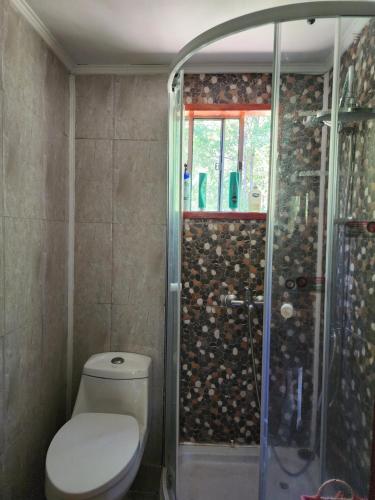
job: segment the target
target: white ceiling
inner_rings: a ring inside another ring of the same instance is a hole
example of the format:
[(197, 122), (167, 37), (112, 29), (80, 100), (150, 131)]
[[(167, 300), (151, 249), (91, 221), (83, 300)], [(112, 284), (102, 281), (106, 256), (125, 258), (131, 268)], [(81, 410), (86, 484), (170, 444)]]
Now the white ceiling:
[[(181, 48), (196, 36), (208, 29), (220, 23), (249, 12), (291, 3), (301, 3), (297, 0), (118, 0), (26, 0), (29, 5), (46, 25), (76, 64), (112, 65), (117, 64), (168, 64)], [(271, 26), (266, 26), (227, 38), (210, 46), (194, 57), (193, 62), (200, 63), (224, 63), (269, 62), (271, 58), (273, 41)], [(298, 62), (303, 55), (304, 62), (318, 63), (327, 58), (333, 43), (333, 20), (318, 20), (315, 25), (309, 26), (305, 21), (290, 23), (283, 36), (284, 49), (290, 61)]]
[[(331, 19), (317, 19), (314, 25), (309, 25), (306, 20), (283, 23), (281, 41), (281, 47), (284, 59), (288, 59), (289, 62), (324, 63), (332, 52), (334, 41), (335, 20)], [(196, 63), (209, 61), (213, 63), (224, 62), (244, 63), (248, 61), (255, 63), (271, 62), (273, 53), (273, 25), (267, 25), (231, 36), (214, 43), (194, 56), (191, 60)]]

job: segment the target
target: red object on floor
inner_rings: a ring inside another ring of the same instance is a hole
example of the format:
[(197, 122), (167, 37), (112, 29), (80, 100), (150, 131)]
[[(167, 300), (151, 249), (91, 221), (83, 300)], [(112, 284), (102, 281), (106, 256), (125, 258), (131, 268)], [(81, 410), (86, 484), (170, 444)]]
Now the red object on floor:
[[(303, 495), (301, 498), (301, 500), (325, 500), (329, 498), (336, 499), (349, 499), (349, 497), (345, 494), (340, 492), (338, 493), (337, 493), (335, 497), (329, 497), (317, 495), (318, 496), (309, 496)], [(360, 499), (359, 497), (355, 496), (351, 497), (351, 500), (366, 500), (364, 499)], [(369, 498), (368, 500), (373, 500)]]
[[(337, 479), (330, 479), (321, 485), (316, 495), (311, 496), (307, 495), (303, 495), (300, 500), (331, 500), (340, 499), (360, 500), (364, 500), (354, 495), (351, 487), (344, 481)], [(337, 486), (344, 487), (347, 493), (339, 492), (333, 497), (332, 496), (328, 497), (323, 495), (323, 489), (330, 484), (334, 484)], [(367, 500), (371, 500), (370, 498)]]

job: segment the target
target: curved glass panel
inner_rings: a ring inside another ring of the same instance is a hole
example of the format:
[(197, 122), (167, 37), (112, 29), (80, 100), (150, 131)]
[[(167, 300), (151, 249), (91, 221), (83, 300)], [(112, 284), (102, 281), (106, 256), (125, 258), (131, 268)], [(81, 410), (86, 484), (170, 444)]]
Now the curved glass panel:
[(329, 109), (330, 81), (333, 63), (335, 19), (316, 19), (283, 23), (280, 27), (280, 63), (278, 100), (273, 109), (273, 182), (268, 226), (273, 255), (267, 254), (268, 280), (265, 284), (268, 288), (266, 310), (269, 332), (269, 390), (267, 403), (263, 408), (263, 419), (268, 413), (268, 432), (265, 437), (267, 469), (263, 482), (262, 498), (289, 499), (315, 493), (320, 483), (320, 437), (322, 350), (324, 331), (324, 275), (325, 237), (327, 206), (326, 196), (330, 137), (328, 125), (316, 119), (318, 114)]
[[(239, 52), (233, 61), (243, 66), (244, 54), (251, 62), (247, 73), (187, 74), (183, 94), (172, 99), (171, 130), (170, 213), (169, 250), (170, 254), (167, 373), (166, 454), (169, 486), (179, 499), (281, 500), (316, 494), (323, 480), (337, 477), (347, 482), (359, 497), (367, 498), (370, 472), (373, 411), (375, 388), (373, 373), (374, 345), (374, 214), (375, 74), (373, 70), (375, 26), (369, 18), (313, 18), (276, 25), (277, 48), (262, 61), (275, 60), (271, 84), (271, 69), (260, 73), (261, 62), (250, 50)], [(265, 233), (256, 220), (226, 220), (230, 210), (247, 210), (246, 186), (255, 182), (261, 192), (267, 180), (260, 174), (272, 149), (272, 168), (268, 200), (259, 211), (267, 210), (267, 248), (264, 256)], [(270, 104), (272, 90), (272, 145), (265, 139), (254, 156), (251, 145), (256, 141), (237, 106), (242, 103)], [(180, 202), (181, 172), (190, 174), (187, 195), (189, 208), (200, 212), (197, 217), (188, 212), (180, 235)], [(219, 64), (234, 50), (222, 40), (212, 52), (205, 50), (195, 61)], [(178, 105), (189, 104), (183, 162), (180, 156), (182, 112)], [(238, 182), (239, 203), (236, 207), (230, 205), (233, 182)], [(261, 421), (260, 493), (256, 486)], [(260, 327), (262, 299), (256, 296), (264, 291), (264, 330)], [(261, 46), (258, 30), (251, 34), (253, 47)], [(248, 40), (245, 32), (231, 41), (236, 44)], [(259, 412), (259, 383), (262, 377), (262, 408)], [(259, 316), (251, 316), (249, 305), (258, 308)], [(182, 277), (181, 302), (177, 285)], [(181, 328), (178, 323), (180, 304), (182, 309)], [(212, 109), (218, 103), (223, 114)], [(216, 210), (228, 212), (211, 217)], [(323, 494), (337, 494), (328, 488)], [(266, 262), (266, 278), (261, 274)]]
[(165, 423), (165, 442), (164, 459), (165, 467), (163, 485), (168, 491), (169, 498), (173, 499), (177, 498), (178, 472), (177, 462), (178, 432), (179, 419), (178, 414), (178, 396), (179, 366), (178, 359), (180, 332), (180, 293), (181, 271), (181, 252), (180, 248), (181, 234), (181, 178), (180, 174), (182, 153), (182, 126), (183, 122), (182, 105), (183, 72), (179, 72), (175, 80), (173, 90), (169, 94), (169, 143), (168, 166), (168, 232), (167, 259), (166, 334), (166, 372)]
[[(330, 361), (327, 385), (327, 419), (325, 463), (323, 473), (326, 478), (339, 477), (351, 485), (358, 497), (366, 498), (368, 494), (371, 462), (371, 451), (375, 389), (373, 358), (375, 350), (375, 335), (372, 327), (375, 307), (374, 282), (374, 257), (375, 239), (373, 230), (375, 190), (375, 78), (373, 68), (375, 56), (375, 19), (361, 18), (350, 18), (342, 21), (340, 54), (338, 127), (337, 156), (337, 196), (334, 208), (334, 238), (331, 293), (333, 305), (329, 332), (330, 350)], [(356, 28), (348, 30), (348, 25)]]

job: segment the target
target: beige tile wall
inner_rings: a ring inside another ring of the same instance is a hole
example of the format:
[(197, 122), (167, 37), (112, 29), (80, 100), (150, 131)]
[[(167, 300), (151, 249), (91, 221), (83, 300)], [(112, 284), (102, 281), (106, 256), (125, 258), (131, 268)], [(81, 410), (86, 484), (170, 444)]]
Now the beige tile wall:
[(164, 298), (165, 266), (167, 126), (167, 82), (164, 76), (103, 76), (79, 76), (76, 80), (77, 105), (76, 128), (76, 229), (74, 363), (74, 383), (76, 392), (84, 362), (93, 353), (110, 350), (122, 350), (150, 355), (153, 360), (152, 387), (152, 422), (150, 436), (143, 463), (160, 464), (162, 456), (163, 381), (164, 369)]
[(0, 255), (0, 459), (1, 463), (0, 496), (3, 500), (43, 498), (44, 468), (46, 450), (51, 439), (65, 419), (66, 313), (67, 285), (66, 287), (68, 146), (66, 130), (68, 75), (65, 69), (24, 19), (9, 6), (8, 0), (0, 0)]

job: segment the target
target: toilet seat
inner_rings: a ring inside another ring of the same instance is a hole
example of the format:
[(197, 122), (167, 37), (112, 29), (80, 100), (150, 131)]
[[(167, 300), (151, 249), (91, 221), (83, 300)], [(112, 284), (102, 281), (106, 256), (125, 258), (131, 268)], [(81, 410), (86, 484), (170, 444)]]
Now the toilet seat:
[(136, 460), (140, 439), (138, 423), (132, 416), (126, 415), (99, 413), (81, 413), (69, 420), (56, 434), (48, 450), (46, 461), (47, 489), (55, 498), (70, 499), (85, 499), (90, 498), (110, 488), (125, 476)]

